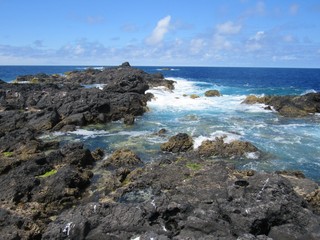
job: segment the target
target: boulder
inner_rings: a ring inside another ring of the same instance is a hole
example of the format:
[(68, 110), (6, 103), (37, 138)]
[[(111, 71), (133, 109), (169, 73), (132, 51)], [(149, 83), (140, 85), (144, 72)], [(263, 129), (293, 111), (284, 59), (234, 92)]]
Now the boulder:
[(188, 134), (184, 133), (180, 133), (170, 138), (168, 142), (161, 144), (160, 148), (161, 148), (162, 151), (177, 153), (180, 152), (185, 152), (193, 149), (193, 141), (191, 137)]
[(196, 94), (191, 94), (190, 97), (192, 99), (200, 98), (200, 96)]
[(117, 168), (122, 167), (134, 167), (142, 164), (143, 163), (139, 157), (132, 151), (128, 149), (118, 149), (109, 157), (107, 159), (104, 165), (106, 167), (113, 167)]
[(252, 144), (248, 142), (245, 142), (236, 140), (229, 143), (225, 143), (223, 137), (218, 138), (218, 136), (214, 141), (210, 140), (206, 140), (202, 142), (203, 143), (199, 146), (198, 151), (201, 156), (208, 157), (213, 156), (217, 157), (230, 158), (247, 158), (249, 152), (250, 153), (259, 153), (259, 149), (257, 148)]
[(258, 97), (254, 95), (249, 95), (249, 97), (248, 95), (242, 103), (245, 104), (254, 104), (258, 103), (262, 104), (266, 103), (266, 100), (268, 100), (264, 97)]
[(217, 90), (209, 90), (205, 92), (205, 96), (208, 97), (220, 97), (221, 95), (221, 93)]
[(124, 124), (129, 125), (133, 125), (135, 120), (135, 117), (132, 115), (125, 115), (124, 120), (123, 119)]
[(83, 143), (79, 142), (75, 142), (73, 143), (69, 143), (63, 147), (61, 149), (61, 153), (64, 158), (62, 162), (66, 163), (80, 167), (84, 168), (85, 167), (91, 166), (94, 164), (95, 160), (92, 155), (90, 151), (87, 149), (85, 149)]

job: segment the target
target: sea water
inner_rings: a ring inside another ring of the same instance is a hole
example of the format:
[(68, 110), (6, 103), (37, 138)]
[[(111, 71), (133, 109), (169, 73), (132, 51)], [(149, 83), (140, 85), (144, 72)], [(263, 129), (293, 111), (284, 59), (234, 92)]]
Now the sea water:
[[(251, 169), (268, 171), (281, 170), (301, 170), (309, 177), (320, 182), (320, 115), (312, 115), (302, 118), (289, 118), (283, 117), (271, 110), (266, 110), (263, 104), (246, 105), (241, 102), (251, 93), (258, 96), (269, 95), (301, 95), (307, 93), (320, 91), (320, 69), (242, 68), (185, 67), (176, 67), (163, 69), (158, 67), (138, 67), (150, 73), (162, 72), (166, 78), (176, 81), (175, 88), (172, 92), (160, 87), (148, 90), (156, 96), (148, 105), (150, 111), (137, 118), (134, 126), (125, 126), (121, 121), (100, 125), (89, 126), (72, 132), (64, 133), (57, 132), (42, 137), (46, 139), (55, 139), (65, 143), (69, 141), (83, 141), (91, 150), (100, 147), (110, 154), (116, 149), (125, 147), (134, 150), (146, 162), (161, 159), (160, 144), (167, 141), (169, 137), (181, 132), (189, 133), (194, 138), (194, 148), (199, 147), (204, 140), (222, 136), (226, 136), (225, 141), (241, 140), (251, 142), (262, 151), (264, 155), (248, 154), (248, 160), (233, 161), (237, 167), (244, 169)], [(61, 73), (72, 70), (82, 69), (85, 67), (23, 67), (20, 71), (18, 67), (8, 67), (2, 66), (0, 70), (0, 78), (9, 81), (22, 74), (32, 74), (40, 72), (51, 73)], [(222, 97), (205, 97), (204, 92), (213, 89), (220, 91)], [(161, 136), (155, 134), (162, 128), (167, 129), (167, 135)], [(197, 94), (199, 98), (191, 99), (190, 94)]]

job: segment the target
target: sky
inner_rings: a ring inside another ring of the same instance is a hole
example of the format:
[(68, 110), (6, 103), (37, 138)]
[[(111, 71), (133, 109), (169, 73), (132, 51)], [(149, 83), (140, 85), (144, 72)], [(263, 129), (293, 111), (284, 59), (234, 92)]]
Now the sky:
[(126, 61), (135, 66), (215, 66), (238, 67), (295, 67), (320, 68), (320, 0), (314, 0), (264, 0), (169, 0), (154, 1), (148, 0), (123, 0), (119, 1), (103, 0), (57, 0), (53, 1), (33, 0), (24, 1), (18, 0), (0, 0), (0, 65), (118, 65)]

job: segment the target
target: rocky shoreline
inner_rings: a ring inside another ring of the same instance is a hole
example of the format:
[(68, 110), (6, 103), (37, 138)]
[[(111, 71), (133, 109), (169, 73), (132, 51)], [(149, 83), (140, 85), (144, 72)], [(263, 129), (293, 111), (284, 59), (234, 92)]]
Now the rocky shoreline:
[[(222, 138), (204, 142), (197, 150), (193, 149), (193, 139), (185, 133), (172, 136), (168, 142), (161, 145), (162, 156), (160, 161), (146, 164), (133, 152), (128, 149), (119, 149), (106, 159), (102, 150), (89, 151), (82, 143), (69, 143), (62, 146), (57, 142), (44, 142), (39, 137), (44, 133), (56, 131), (69, 131), (90, 124), (121, 120), (126, 124), (134, 124), (135, 117), (148, 111), (147, 102), (154, 96), (146, 92), (149, 88), (163, 86), (170, 90), (174, 89), (174, 82), (166, 79), (160, 74), (148, 74), (125, 63), (120, 66), (101, 70), (92, 69), (70, 72), (63, 76), (41, 74), (18, 77), (15, 83), (0, 82), (0, 239), (244, 239), (320, 239), (320, 192), (318, 184), (304, 177), (301, 172), (287, 172), (265, 173), (248, 170), (239, 171), (222, 159), (234, 158), (241, 159), (252, 153), (264, 154), (251, 143), (237, 141), (226, 144)], [(298, 97), (268, 97), (264, 99), (249, 97), (245, 100), (246, 104), (263, 103), (271, 106), (283, 116), (298, 117), (320, 112), (320, 93)], [(91, 88), (91, 84), (101, 84), (100, 88)], [(297, 113), (292, 113), (291, 106), (297, 108)], [(165, 135), (165, 129), (158, 132)]]

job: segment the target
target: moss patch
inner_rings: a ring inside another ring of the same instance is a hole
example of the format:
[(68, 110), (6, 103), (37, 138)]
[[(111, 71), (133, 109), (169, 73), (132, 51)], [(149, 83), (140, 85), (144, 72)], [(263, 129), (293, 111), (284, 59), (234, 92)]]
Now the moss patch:
[(3, 156), (6, 157), (12, 157), (13, 156), (13, 152), (3, 152)]
[(202, 167), (200, 164), (196, 163), (188, 163), (187, 162), (186, 167), (192, 170), (197, 171), (201, 169)]
[(37, 176), (37, 178), (45, 178), (53, 175), (57, 173), (57, 170), (56, 169), (52, 169), (52, 170), (47, 172), (42, 175)]

